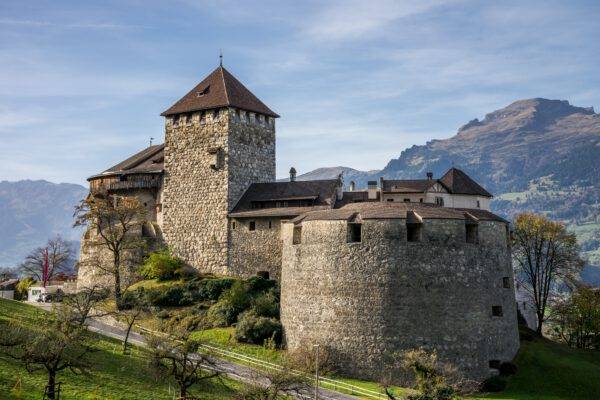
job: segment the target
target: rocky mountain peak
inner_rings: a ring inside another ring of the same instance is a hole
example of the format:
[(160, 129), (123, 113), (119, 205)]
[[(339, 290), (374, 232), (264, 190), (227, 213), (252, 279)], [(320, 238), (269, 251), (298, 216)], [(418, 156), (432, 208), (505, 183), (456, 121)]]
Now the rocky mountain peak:
[(534, 98), (515, 101), (506, 107), (492, 112), (486, 115), (482, 121), (475, 119), (461, 127), (458, 132), (460, 134), (465, 134), (466, 132), (487, 130), (492, 129), (497, 132), (502, 132), (511, 131), (517, 129), (526, 129), (537, 130), (542, 129), (560, 119), (574, 114), (591, 115), (597, 115), (592, 107), (579, 107), (573, 106), (566, 100), (553, 100), (541, 98)]

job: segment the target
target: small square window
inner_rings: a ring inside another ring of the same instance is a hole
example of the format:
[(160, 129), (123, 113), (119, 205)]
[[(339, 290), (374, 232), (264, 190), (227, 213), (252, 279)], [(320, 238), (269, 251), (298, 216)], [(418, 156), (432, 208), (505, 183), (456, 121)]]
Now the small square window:
[(480, 208), (480, 202), (481, 201), (477, 200), (477, 208)]
[(256, 229), (256, 222), (254, 221), (249, 221), (248, 228), (249, 231), (255, 231)]
[(362, 238), (362, 224), (358, 223), (352, 223), (348, 224), (349, 233), (348, 240), (349, 243), (354, 243), (361, 242)]
[(442, 197), (435, 197), (435, 204), (439, 206), (444, 206), (444, 198)]
[(410, 202), (410, 199), (409, 198), (405, 198), (404, 201), (405, 202)]
[(395, 200), (393, 198), (389, 198), (388, 197), (387, 202), (392, 202)]
[(419, 201), (421, 203), (423, 203), (423, 198), (420, 198)]
[(492, 315), (495, 316), (499, 317), (503, 316), (503, 313), (502, 306), (492, 306)]
[(501, 364), (500, 360), (489, 360), (489, 368), (495, 369), (499, 369)]
[(503, 277), (502, 282), (503, 280), (503, 288), (510, 288), (510, 278), (508, 277)]

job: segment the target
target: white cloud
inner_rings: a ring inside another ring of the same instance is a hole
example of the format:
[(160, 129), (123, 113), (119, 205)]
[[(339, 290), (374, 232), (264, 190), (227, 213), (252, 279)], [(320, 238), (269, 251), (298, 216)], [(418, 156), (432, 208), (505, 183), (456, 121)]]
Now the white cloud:
[(8, 19), (4, 18), (0, 20), (0, 25), (24, 26), (29, 27), (47, 27), (71, 29), (94, 29), (107, 30), (124, 29), (143, 28), (142, 26), (138, 25), (91, 22), (73, 22), (69, 23), (67, 22), (56, 22), (35, 20)]

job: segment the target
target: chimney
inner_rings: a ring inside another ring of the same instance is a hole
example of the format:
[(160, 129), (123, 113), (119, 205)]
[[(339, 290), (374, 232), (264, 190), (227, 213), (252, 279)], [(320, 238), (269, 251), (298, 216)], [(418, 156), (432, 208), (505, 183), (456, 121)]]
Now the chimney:
[(296, 180), (296, 169), (293, 167), (292, 166), (289, 172), (290, 174), (290, 182), (295, 182)]
[(354, 190), (355, 192), (355, 182), (353, 181), (351, 181), (349, 185), (349, 191), (353, 192)]
[(377, 199), (377, 194), (378, 190), (377, 185), (377, 181), (368, 181), (367, 185), (368, 189), (367, 190), (368, 194), (368, 198), (369, 200), (373, 200)]
[(433, 173), (431, 172), (427, 172), (427, 174), (426, 174), (428, 179), (431, 180), (433, 179)]
[(336, 196), (337, 200), (342, 200), (343, 196), (343, 175), (341, 172), (338, 176), (336, 191)]

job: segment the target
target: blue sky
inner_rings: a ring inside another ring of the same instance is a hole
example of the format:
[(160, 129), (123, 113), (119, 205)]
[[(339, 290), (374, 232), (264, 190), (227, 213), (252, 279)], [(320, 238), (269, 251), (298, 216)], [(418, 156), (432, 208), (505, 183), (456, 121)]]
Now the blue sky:
[(45, 179), (56, 182), (84, 183), (87, 176), (100, 172), (146, 146), (150, 137), (163, 141), (163, 122), (159, 114), (185, 93), (217, 66), (219, 49), (223, 49), (225, 66), (281, 117), (277, 123), (277, 176), (284, 176), (292, 164), (302, 173), (318, 167), (343, 165), (361, 169), (381, 168), (407, 147), (454, 135), (460, 125), (521, 98), (542, 97), (568, 100), (574, 105), (600, 107), (600, 2), (594, 1), (369, 1), (144, 1), (1, 1), (0, 10), (0, 180)]

